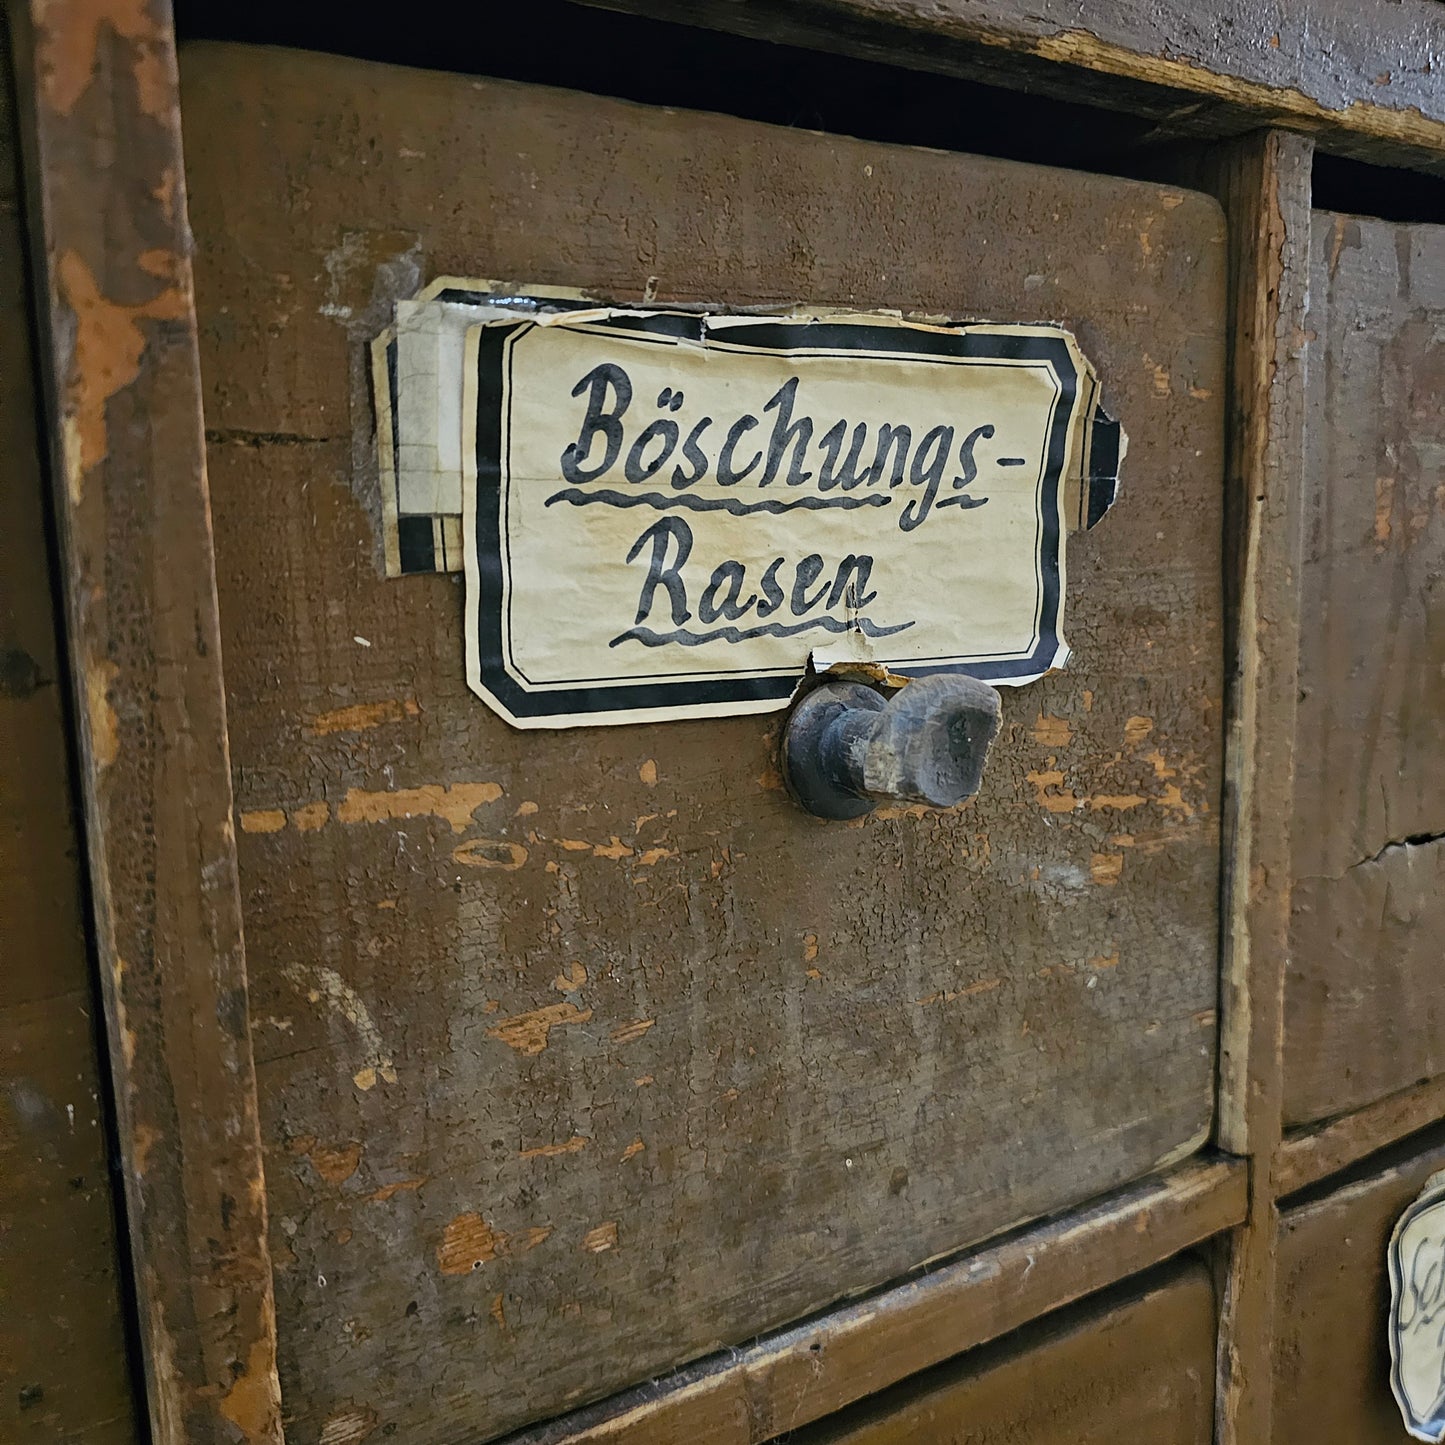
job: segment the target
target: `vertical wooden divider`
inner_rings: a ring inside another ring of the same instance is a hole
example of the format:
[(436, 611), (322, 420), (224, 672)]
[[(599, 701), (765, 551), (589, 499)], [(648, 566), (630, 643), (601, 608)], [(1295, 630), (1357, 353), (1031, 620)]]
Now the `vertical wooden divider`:
[(1270, 1349), (1278, 1220), (1275, 1172), (1282, 1131), (1282, 1016), (1289, 933), (1295, 727), (1298, 665), (1302, 471), (1304, 463), (1306, 309), (1308, 297), (1312, 140), (1273, 129), (1212, 146), (1181, 179), (1217, 195), (1229, 222), (1232, 325), (1228, 419), (1228, 529), (1234, 553), (1228, 560), (1231, 680), (1226, 746), (1225, 883), (1222, 904), (1221, 1042), (1217, 1143), (1250, 1164), (1248, 1219), (1230, 1238), (1218, 1336), (1217, 1445), (1253, 1445), (1271, 1438)]
[(152, 1433), (157, 1445), (275, 1445), (282, 1440), (273, 1303), (237, 872), (173, 30), (168, 0), (104, 5), (82, 0), (17, 0), (8, 6), (28, 164), (29, 213), (67, 620), (69, 664), (77, 700), (94, 935), (107, 1020)]

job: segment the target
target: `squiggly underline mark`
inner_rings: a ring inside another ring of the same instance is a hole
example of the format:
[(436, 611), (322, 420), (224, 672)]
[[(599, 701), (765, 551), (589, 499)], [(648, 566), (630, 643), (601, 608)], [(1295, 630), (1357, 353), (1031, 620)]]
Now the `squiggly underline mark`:
[(833, 497), (806, 496), (789, 501), (767, 500), (747, 504), (732, 497), (710, 498), (684, 493), (673, 496), (655, 493), (625, 493), (608, 489), (589, 492), (569, 489), (560, 491), (547, 498), (544, 505), (548, 507), (561, 500), (578, 506), (599, 503), (620, 507), (650, 506), (659, 510), (679, 508), (701, 511), (722, 510), (736, 516), (758, 513), (783, 513), (797, 509), (816, 510), (886, 506), (891, 503), (891, 495), (873, 494), (862, 497), (845, 496)]
[(635, 627), (611, 640), (608, 647), (615, 647), (626, 641), (636, 641), (647, 647), (656, 647), (671, 644), (693, 647), (716, 641), (737, 643), (763, 636), (788, 637), (818, 627), (834, 633), (857, 631), (874, 638), (885, 637), (908, 629), (915, 625), (912, 621), (890, 626), (880, 626), (865, 617), (845, 621), (830, 617), (823, 617), (796, 624), (769, 623), (746, 629), (725, 626), (706, 633), (696, 633), (680, 627), (669, 633), (659, 633), (647, 627)]

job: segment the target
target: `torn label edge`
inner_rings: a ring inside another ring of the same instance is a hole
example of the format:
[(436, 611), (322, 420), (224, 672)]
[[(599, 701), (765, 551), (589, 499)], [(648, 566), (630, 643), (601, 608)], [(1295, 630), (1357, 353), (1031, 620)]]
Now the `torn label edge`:
[[(1068, 531), (1092, 530), (1118, 498), (1120, 472), (1129, 444), (1120, 423), (1102, 408), (1098, 378), (1070, 330), (1058, 325), (970, 320), (956, 323), (941, 315), (800, 303), (728, 310), (693, 304), (614, 303), (584, 289), (444, 275), (436, 278), (406, 303), (410, 308), (437, 300), (462, 312), (450, 329), (457, 331), (454, 361), (464, 370), (466, 333), (471, 326), (508, 322), (522, 315), (542, 326), (604, 317), (678, 312), (703, 316), (707, 328), (718, 331), (767, 317), (799, 322), (824, 319), (949, 332), (1024, 328), (1065, 335), (1082, 362), (1080, 376), (1087, 379), (1092, 394), (1084, 404), (1083, 457), (1064, 479)], [(455, 476), (457, 506), (437, 511), (413, 511), (402, 506), (398, 325), (392, 324), (371, 343), (371, 367), (376, 416), (385, 573), (389, 578), (421, 573), (461, 573), (463, 568), (462, 474)], [(846, 648), (830, 660), (869, 660)], [(1063, 667), (1070, 651), (1062, 645), (1052, 667)]]

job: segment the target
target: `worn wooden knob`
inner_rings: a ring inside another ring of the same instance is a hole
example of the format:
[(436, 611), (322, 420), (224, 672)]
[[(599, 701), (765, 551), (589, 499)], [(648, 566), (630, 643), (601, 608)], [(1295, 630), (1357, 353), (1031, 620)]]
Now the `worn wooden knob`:
[(944, 808), (956, 804), (978, 791), (988, 750), (997, 732), (1000, 714), (1000, 694), (987, 684), (965, 676), (941, 674), (912, 680), (889, 699), (868, 686), (848, 681), (824, 682), (803, 697), (789, 718), (783, 738), (783, 773), (791, 792), (803, 807), (817, 816), (833, 819), (858, 818), (883, 801), (923, 803)]

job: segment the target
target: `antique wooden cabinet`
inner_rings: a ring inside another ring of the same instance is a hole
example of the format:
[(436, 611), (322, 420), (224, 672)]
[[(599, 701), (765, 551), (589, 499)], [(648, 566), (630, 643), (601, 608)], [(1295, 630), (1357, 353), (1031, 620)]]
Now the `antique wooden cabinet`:
[[(9, 6), (22, 186), (12, 209), (4, 416), (13, 456), (6, 506), (3, 929), (4, 1159), (0, 1426), (22, 1438), (183, 1442), (531, 1441), (1276, 1440), (1404, 1438), (1384, 1368), (1383, 1239), (1437, 1162), (1441, 891), (1445, 320), (1445, 91), (1418, 59), (1445, 43), (1445, 9), (1428, 0), (1357, 12), (1232, 7), (1077, 21), (1000, 4), (919, 11), (880, 0), (697, 6), (546, 3), (477, 20), (423, 7), (401, 35), (266, 6), (233, 15), (115, 6)], [(441, 276), (577, 289), (608, 302), (737, 310), (796, 304), (1068, 327), (1130, 438), (1114, 508), (1068, 541), (1069, 666), (1010, 690), (980, 793), (957, 808), (886, 807), (848, 824), (808, 817), (781, 786), (778, 714), (520, 732), (467, 690), (461, 578), (446, 570), (387, 577), (372, 347), (400, 302)], [(34, 1262), (73, 1217), (59, 1292)]]

